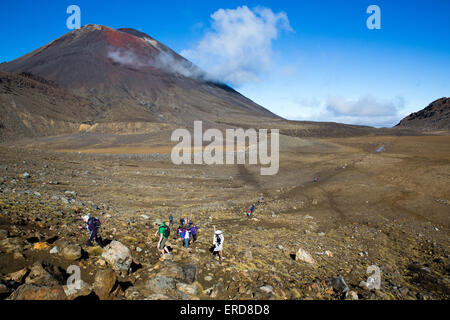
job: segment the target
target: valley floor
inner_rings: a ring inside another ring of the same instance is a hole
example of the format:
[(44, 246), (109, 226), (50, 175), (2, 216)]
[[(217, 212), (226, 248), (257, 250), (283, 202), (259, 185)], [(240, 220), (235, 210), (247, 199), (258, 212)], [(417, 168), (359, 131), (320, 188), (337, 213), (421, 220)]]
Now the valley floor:
[[(88, 213), (102, 219), (102, 238), (119, 241), (131, 249), (135, 267), (130, 274), (118, 274), (119, 286), (107, 297), (118, 299), (170, 298), (213, 299), (448, 299), (450, 262), (449, 247), (450, 207), (450, 136), (361, 137), (326, 139), (303, 139), (283, 136), (281, 140), (280, 170), (277, 176), (259, 176), (260, 166), (234, 165), (213, 166), (199, 165), (173, 165), (165, 147), (133, 147), (135, 155), (129, 155), (129, 149), (117, 146), (106, 152), (91, 146), (55, 151), (41, 145), (37, 148), (10, 146), (0, 146), (0, 229), (7, 230), (0, 233), (0, 282), (8, 283), (12, 273), (44, 260), (65, 270), (71, 264), (80, 265), (84, 282), (93, 284), (97, 270), (107, 268), (98, 250), (86, 247), (87, 233), (78, 229), (83, 223), (81, 217)], [(178, 218), (189, 216), (199, 227), (199, 240), (186, 250), (172, 237), (176, 231), (174, 226), (169, 240), (173, 256), (161, 258), (156, 249), (154, 221), (159, 217), (167, 222), (170, 212)], [(168, 271), (187, 264), (195, 266), (196, 275), (191, 284), (180, 284), (172, 288), (149, 286), (148, 280), (158, 276), (177, 277)], [(225, 232), (224, 259), (222, 264), (209, 253), (215, 227)], [(70, 243), (83, 247), (83, 256), (74, 262), (61, 255), (49, 253), (54, 246), (63, 247)], [(369, 290), (360, 282), (367, 281), (369, 265), (381, 269), (381, 289)], [(256, 203), (255, 217), (249, 220), (245, 214), (252, 203)], [(335, 284), (339, 275), (345, 280), (347, 288)], [(4, 299), (10, 295), (13, 289), (5, 285)], [(311, 259), (301, 260), (300, 247)], [(265, 204), (257, 204), (259, 195), (264, 195)], [(45, 243), (41, 249), (36, 243)]]

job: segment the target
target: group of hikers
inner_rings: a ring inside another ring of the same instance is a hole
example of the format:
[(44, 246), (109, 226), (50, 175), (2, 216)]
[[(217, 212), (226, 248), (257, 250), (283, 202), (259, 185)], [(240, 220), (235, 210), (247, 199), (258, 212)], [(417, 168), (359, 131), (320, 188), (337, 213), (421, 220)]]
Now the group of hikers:
[[(197, 240), (198, 231), (199, 227), (194, 224), (190, 217), (185, 218), (180, 218), (180, 222), (174, 239), (181, 239), (184, 247), (188, 249), (191, 242), (195, 243)], [(169, 215), (169, 226), (166, 225), (164, 221), (158, 220), (156, 224), (158, 228), (155, 233), (155, 236), (158, 240), (157, 249), (162, 253), (160, 254), (170, 253), (169, 249), (166, 243), (170, 235), (170, 228), (174, 223), (174, 218), (172, 214)], [(88, 230), (89, 234), (89, 238), (87, 242), (87, 246), (93, 246), (92, 241), (95, 240), (98, 245), (103, 248), (104, 244), (100, 235), (99, 234), (99, 230), (101, 226), (100, 220), (96, 217), (90, 217), (88, 214), (83, 217), (84, 225), (82, 228)], [(218, 255), (221, 263), (223, 257), (223, 252), (224, 236), (222, 230), (216, 230), (214, 226), (213, 246), (210, 250), (213, 255)], [(255, 204), (252, 204), (247, 213), (247, 217), (253, 217), (255, 210)], [(264, 203), (264, 199), (261, 195), (258, 200), (259, 205), (260, 204)]]
[[(197, 232), (199, 228), (188, 217), (187, 219), (181, 218), (180, 220), (180, 224), (177, 229), (177, 232), (174, 239), (181, 239), (184, 247), (187, 249), (191, 241), (194, 243), (197, 241)], [(158, 239), (157, 249), (162, 253), (160, 254), (170, 253), (169, 249), (166, 245), (167, 240), (170, 235), (170, 228), (162, 221), (157, 221), (158, 228), (155, 233), (155, 235)], [(224, 238), (223, 234), (221, 230), (215, 230), (213, 241), (213, 247), (210, 249), (212, 253), (219, 256), (219, 260), (222, 261), (223, 257), (223, 246)], [(169, 224), (173, 224), (173, 218), (170, 214), (169, 220)]]

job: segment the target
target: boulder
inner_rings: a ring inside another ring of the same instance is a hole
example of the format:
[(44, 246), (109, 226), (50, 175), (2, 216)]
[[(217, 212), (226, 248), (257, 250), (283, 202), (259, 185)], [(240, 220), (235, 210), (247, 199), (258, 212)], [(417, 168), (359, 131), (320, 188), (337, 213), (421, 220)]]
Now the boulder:
[(119, 242), (114, 240), (109, 245), (105, 247), (103, 251), (102, 256), (115, 270), (120, 271), (128, 271), (132, 263), (132, 258), (131, 251), (126, 246)]
[(197, 294), (197, 287), (195, 284), (177, 283), (176, 286), (177, 289), (183, 293), (190, 296), (196, 296)]
[(103, 252), (103, 249), (99, 246), (91, 246), (93, 247), (89, 247), (85, 250), (88, 252), (89, 256), (101, 256)]
[(82, 255), (81, 247), (78, 245), (68, 245), (63, 248), (61, 252), (64, 258), (70, 261), (74, 261), (79, 259)]
[(17, 252), (20, 253), (23, 251), (23, 241), (18, 238), (7, 238), (5, 239), (0, 241), (0, 250), (8, 254)]
[(259, 290), (267, 294), (273, 294), (273, 287), (269, 285), (265, 285), (261, 287), (260, 286)]
[(47, 287), (43, 287), (37, 286), (33, 284), (24, 284), (11, 294), (7, 300), (67, 300), (67, 297), (63, 289), (59, 286)]
[(346, 283), (342, 276), (340, 276), (327, 280), (326, 283), (327, 285), (332, 287), (335, 292), (339, 294), (344, 294), (348, 292), (349, 290), (349, 288)]
[[(185, 270), (181, 267), (175, 263), (169, 260), (165, 260), (161, 262), (156, 266), (159, 271), (157, 276), (164, 276), (176, 279), (176, 280), (183, 281), (185, 280)], [(190, 273), (191, 279), (192, 277), (192, 270), (190, 270), (190, 267), (186, 267), (186, 269)]]
[(163, 294), (169, 292), (167, 291), (172, 290), (176, 289), (176, 285), (177, 281), (172, 277), (170, 277), (162, 275), (158, 275), (146, 281), (145, 285), (146, 289), (147, 289), (155, 293)]
[(38, 261), (32, 266), (28, 275), (25, 280), (25, 284), (33, 284), (39, 286), (44, 286), (49, 287), (58, 286), (63, 280), (63, 276), (60, 270), (56, 267), (44, 261)]
[(348, 291), (346, 294), (346, 299), (351, 300), (359, 300), (359, 299), (358, 295), (356, 291)]
[(145, 300), (172, 300), (174, 299), (166, 295), (160, 294), (152, 294), (148, 296)]
[(60, 252), (59, 248), (56, 246), (52, 248), (49, 252), (51, 254), (56, 254)]
[(109, 299), (111, 298), (110, 294), (115, 286), (117, 281), (117, 276), (113, 270), (109, 269), (103, 269), (105, 270), (100, 270), (96, 273), (93, 288), (98, 297), (103, 300)]
[(144, 298), (142, 295), (135, 287), (131, 286), (130, 287), (126, 289), (124, 293), (127, 300), (140, 300)]
[(184, 274), (184, 278), (185, 282), (190, 283), (194, 283), (197, 279), (197, 277), (198, 271), (196, 266), (191, 264), (187, 264), (182, 267)]
[(3, 295), (8, 294), (10, 290), (9, 290), (7, 286), (3, 284), (0, 284), (0, 298)]
[(3, 240), (7, 238), (8, 234), (7, 230), (1, 229), (0, 230), (0, 240)]
[(313, 257), (305, 250), (301, 248), (299, 248), (296, 254), (295, 260), (298, 261), (302, 261), (310, 264), (314, 264), (316, 263)]
[(30, 270), (27, 268), (25, 268), (18, 271), (11, 273), (8, 278), (11, 280), (12, 280), (19, 283), (23, 283)]

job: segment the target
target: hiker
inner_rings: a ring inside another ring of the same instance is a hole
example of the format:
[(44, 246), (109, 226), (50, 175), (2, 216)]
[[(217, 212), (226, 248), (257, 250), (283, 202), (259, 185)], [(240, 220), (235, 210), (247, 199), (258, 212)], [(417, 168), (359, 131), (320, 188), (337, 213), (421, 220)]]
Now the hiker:
[(173, 224), (173, 217), (171, 213), (169, 216), (169, 225), (172, 226)]
[(95, 240), (99, 246), (103, 248), (103, 243), (101, 238), (98, 232), (100, 228), (101, 224), (100, 220), (97, 218), (89, 217), (91, 216), (87, 215), (83, 217), (85, 224), (83, 228), (89, 231), (89, 238), (87, 242), (87, 246), (90, 247), (92, 246), (92, 240), (95, 239)]
[(214, 248), (214, 254), (218, 253), (220, 261), (222, 261), (223, 257), (223, 247), (224, 237), (221, 230), (216, 230), (215, 233), (213, 240)]
[(157, 231), (156, 230), (155, 235), (157, 238), (159, 234), (159, 239), (157, 247), (158, 250), (161, 251), (161, 254), (168, 253), (169, 253), (169, 251), (165, 244), (170, 234), (170, 228), (167, 226), (166, 226), (164, 222), (160, 222)]
[(252, 213), (250, 209), (247, 211), (247, 217), (250, 218), (252, 217)]
[(183, 228), (182, 237), (184, 243), (184, 247), (187, 249), (189, 246), (190, 238), (191, 234), (190, 230), (186, 227)]
[(183, 226), (184, 226), (185, 220), (184, 218), (180, 218), (180, 225)]
[(182, 228), (181, 226), (178, 226), (177, 230), (177, 234), (176, 239), (179, 238), (181, 238)]
[(253, 214), (253, 213), (255, 209), (255, 204), (252, 204), (250, 208), (251, 213)]
[(193, 240), (193, 243), (195, 243), (197, 239), (197, 230), (199, 229), (195, 224), (191, 223), (191, 225), (190, 229)]
[(258, 200), (258, 203), (263, 204), (264, 202), (264, 197), (261, 195)]

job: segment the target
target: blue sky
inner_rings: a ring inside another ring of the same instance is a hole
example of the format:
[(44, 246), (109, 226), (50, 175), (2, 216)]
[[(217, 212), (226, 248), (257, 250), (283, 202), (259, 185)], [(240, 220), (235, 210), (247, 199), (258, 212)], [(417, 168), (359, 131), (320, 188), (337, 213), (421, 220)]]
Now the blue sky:
[[(17, 1), (1, 2), (0, 19), (0, 62), (15, 59), (51, 41), (69, 31), (66, 26), (66, 8), (73, 3), (81, 7), (81, 25), (90, 23), (104, 25), (115, 28), (131, 27), (145, 32), (188, 58), (218, 79), (222, 79), (259, 104), (288, 119), (341, 122), (379, 126), (393, 126), (404, 116), (428, 105), (431, 101), (450, 94), (450, 18), (450, 1), (360, 0), (324, 1), (150, 1), (63, 1), (45, 0), (39, 1)], [(378, 5), (381, 11), (381, 30), (369, 30), (365, 24), (369, 16), (366, 12), (368, 5)]]

